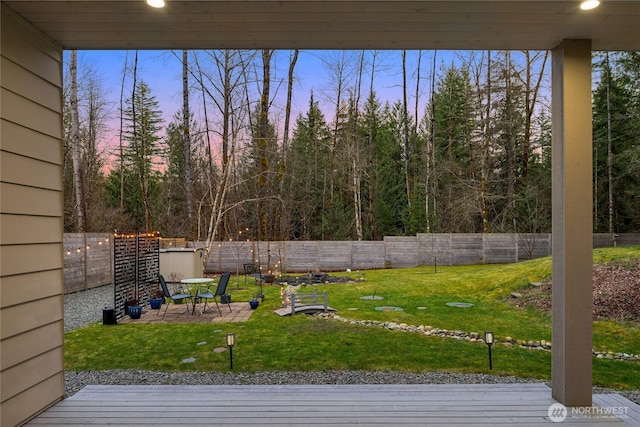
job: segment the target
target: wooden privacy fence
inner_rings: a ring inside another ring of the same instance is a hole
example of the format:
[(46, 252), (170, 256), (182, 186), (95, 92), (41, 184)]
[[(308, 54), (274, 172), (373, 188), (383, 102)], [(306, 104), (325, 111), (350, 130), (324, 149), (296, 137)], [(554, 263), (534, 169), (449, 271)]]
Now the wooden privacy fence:
[(65, 233), (63, 245), (64, 249), (64, 283), (65, 293), (74, 292), (112, 283), (113, 277), (113, 235), (108, 233)]
[[(243, 263), (255, 263), (260, 265), (264, 274), (269, 270), (283, 272), (334, 271), (346, 270), (392, 268), (438, 265), (452, 265), (494, 263), (509, 263), (551, 255), (551, 234), (444, 234), (421, 234), (405, 237), (388, 236), (381, 241), (336, 241), (220, 242), (212, 246), (205, 271), (215, 273), (226, 271), (243, 275)], [(113, 235), (94, 233), (77, 234), (65, 233), (64, 238), (64, 265), (65, 293), (72, 292), (112, 283), (113, 277)], [(640, 245), (640, 233), (618, 235), (602, 233), (593, 235), (593, 247)], [(161, 239), (160, 247), (204, 247), (203, 243), (186, 242), (182, 239)]]
[[(212, 247), (205, 270), (209, 272), (231, 271), (242, 275), (244, 263), (255, 263), (260, 265), (263, 273), (270, 271), (289, 272), (356, 270), (414, 267), (418, 266), (511, 263), (551, 255), (551, 234), (450, 234), (421, 234), (406, 237), (388, 236), (381, 241), (330, 241), (222, 242)], [(593, 234), (593, 248), (640, 244), (640, 234)]]

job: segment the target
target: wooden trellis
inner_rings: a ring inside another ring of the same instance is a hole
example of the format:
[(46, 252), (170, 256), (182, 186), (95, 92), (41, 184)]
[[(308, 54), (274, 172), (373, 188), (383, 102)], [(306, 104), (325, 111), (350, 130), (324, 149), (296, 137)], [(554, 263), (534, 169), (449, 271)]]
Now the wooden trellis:
[(134, 232), (114, 235), (114, 270), (114, 310), (116, 318), (120, 319), (126, 315), (127, 306), (134, 303), (143, 306), (148, 305), (151, 285), (157, 283), (157, 275), (159, 271), (159, 254), (160, 238), (159, 233), (145, 233)]

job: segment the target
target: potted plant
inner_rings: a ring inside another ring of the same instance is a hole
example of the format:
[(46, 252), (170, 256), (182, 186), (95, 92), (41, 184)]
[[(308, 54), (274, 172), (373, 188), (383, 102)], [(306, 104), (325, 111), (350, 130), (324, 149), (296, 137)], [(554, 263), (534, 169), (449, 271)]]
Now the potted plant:
[(265, 282), (269, 284), (273, 283), (276, 279), (276, 277), (274, 274), (268, 273), (269, 274), (264, 274), (262, 277), (264, 281)]
[(129, 306), (128, 307), (128, 313), (131, 319), (138, 319), (141, 317), (142, 311), (142, 306), (138, 305), (131, 305)]
[(125, 310), (126, 314), (130, 316), (133, 319), (139, 319), (142, 312), (142, 308), (139, 303), (139, 299), (137, 298), (137, 294), (136, 290), (130, 290), (125, 301)]
[(151, 292), (151, 297), (149, 301), (151, 309), (160, 309), (161, 306), (164, 300), (164, 295), (162, 291), (162, 290), (157, 287)]
[(255, 297), (249, 301), (249, 302), (251, 309), (255, 310), (256, 309), (258, 308), (259, 304), (259, 300)]

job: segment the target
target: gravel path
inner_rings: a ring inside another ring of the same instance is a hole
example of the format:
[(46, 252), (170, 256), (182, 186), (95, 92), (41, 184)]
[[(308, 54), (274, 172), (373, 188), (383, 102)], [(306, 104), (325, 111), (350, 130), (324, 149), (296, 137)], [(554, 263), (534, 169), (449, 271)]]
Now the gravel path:
[[(287, 384), (445, 384), (466, 383), (471, 384), (484, 383), (488, 384), (511, 383), (533, 383), (541, 381), (515, 377), (495, 376), (483, 374), (467, 374), (440, 372), (411, 373), (380, 371), (337, 371), (315, 372), (262, 372), (253, 374), (243, 373), (201, 372), (155, 372), (135, 370), (111, 370), (99, 371), (65, 372), (65, 391), (67, 396), (72, 395), (88, 384), (105, 385), (127, 385), (131, 384), (162, 385), (237, 385)], [(102, 308), (113, 306), (113, 285), (108, 285), (84, 291), (65, 295), (65, 332), (102, 322)], [(594, 387), (594, 393), (618, 393), (640, 405), (640, 390), (624, 391), (605, 389)]]
[(90, 289), (86, 291), (82, 291), (66, 294), (64, 298), (64, 312), (65, 332), (85, 327), (95, 323), (102, 323), (102, 310), (106, 307), (113, 307), (114, 299), (114, 289), (112, 284)]

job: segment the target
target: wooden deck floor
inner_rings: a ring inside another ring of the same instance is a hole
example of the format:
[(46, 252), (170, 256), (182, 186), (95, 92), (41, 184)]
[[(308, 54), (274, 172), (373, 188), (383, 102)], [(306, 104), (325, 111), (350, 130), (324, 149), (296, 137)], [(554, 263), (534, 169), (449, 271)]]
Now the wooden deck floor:
[[(547, 413), (553, 402), (550, 389), (545, 384), (506, 384), (502, 385), (464, 384), (447, 385), (425, 384), (421, 385), (277, 385), (143, 386), (89, 386), (41, 414), (26, 425), (71, 426), (75, 425), (112, 426), (154, 425), (177, 426), (241, 426), (258, 425), (281, 426), (354, 426), (508, 425), (547, 426), (552, 424)], [(601, 408), (600, 416), (584, 415), (573, 416), (569, 408), (569, 418), (557, 425), (570, 426), (640, 426), (640, 406), (618, 395), (594, 395), (594, 404)], [(612, 410), (622, 414), (622, 418), (607, 416)]]

